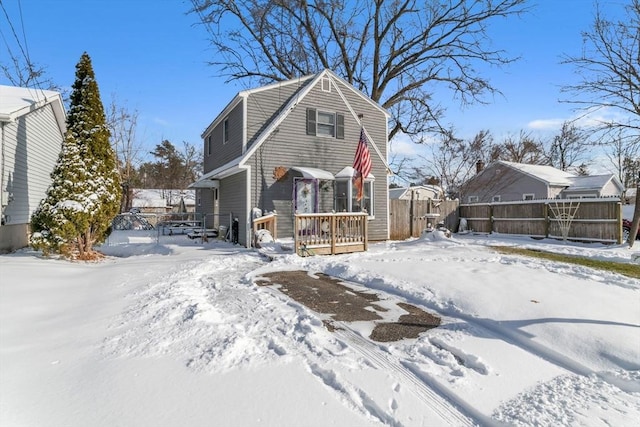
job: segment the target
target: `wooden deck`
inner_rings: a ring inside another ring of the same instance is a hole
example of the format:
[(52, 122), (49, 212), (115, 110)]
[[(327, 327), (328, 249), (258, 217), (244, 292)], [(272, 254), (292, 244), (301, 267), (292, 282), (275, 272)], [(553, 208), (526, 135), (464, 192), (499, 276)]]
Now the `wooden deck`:
[(296, 214), (294, 218), (294, 244), (297, 254), (301, 256), (336, 254), (366, 251), (368, 247), (367, 226), (368, 213), (318, 213), (316, 214)]

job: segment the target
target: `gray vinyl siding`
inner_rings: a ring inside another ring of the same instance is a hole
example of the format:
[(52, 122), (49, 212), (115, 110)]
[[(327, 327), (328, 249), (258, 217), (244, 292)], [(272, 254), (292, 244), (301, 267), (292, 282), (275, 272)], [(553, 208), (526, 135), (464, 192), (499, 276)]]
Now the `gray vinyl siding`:
[(534, 194), (534, 199), (541, 199), (551, 197), (547, 184), (539, 180), (508, 167), (499, 165), (489, 167), (473, 178), (465, 184), (462, 194), (462, 199), (463, 203), (468, 203), (469, 196), (478, 196), (478, 203), (487, 203), (492, 202), (493, 196), (499, 195), (502, 202), (523, 200), (523, 194)]
[[(224, 165), (242, 155), (243, 129), (243, 103), (239, 102), (226, 116), (220, 118), (220, 119), (214, 128), (204, 136), (204, 171), (205, 173)], [(223, 138), (224, 134), (224, 121), (228, 118), (229, 127), (229, 140), (225, 143)], [(212, 138), (211, 155), (208, 154), (208, 143), (207, 139), (210, 134)]]
[[(204, 219), (206, 228), (214, 228), (214, 221), (212, 216), (214, 211), (213, 202), (213, 190), (208, 188), (202, 189), (196, 189), (196, 212), (202, 215)], [(198, 205), (198, 200), (200, 200), (200, 205)]]
[[(252, 169), (251, 189), (252, 194), (249, 208), (258, 207), (265, 211), (278, 210), (278, 237), (293, 237), (293, 178), (300, 175), (291, 169), (285, 178), (275, 182), (273, 175), (274, 169), (278, 166), (288, 168), (295, 166), (319, 168), (335, 174), (352, 164), (360, 134), (360, 126), (339, 95), (332, 87), (332, 92), (323, 92), (318, 84), (300, 102), (280, 125), (277, 131), (261, 146), (247, 163)], [(388, 198), (386, 169), (371, 143), (372, 173), (375, 177), (374, 192), (374, 220), (369, 221), (369, 239), (373, 241), (387, 239)], [(348, 99), (356, 114), (364, 114), (363, 123), (386, 160), (387, 153), (386, 116), (382, 111), (373, 107), (370, 102), (357, 95), (348, 87), (341, 85), (342, 92)], [(343, 114), (345, 120), (344, 139), (310, 135), (306, 135), (306, 108), (314, 108), (325, 111)], [(321, 199), (320, 211), (327, 212), (333, 208), (333, 189), (319, 192)], [(276, 89), (259, 93), (263, 97), (271, 94), (276, 105), (285, 102)]]
[(7, 224), (25, 224), (30, 222), (30, 217), (46, 194), (51, 182), (51, 174), (58, 159), (61, 150), (63, 138), (51, 105), (47, 104), (43, 107), (18, 118), (15, 122), (1, 123), (4, 143), (3, 152), (3, 181), (6, 187), (1, 190), (9, 193), (13, 198), (4, 211), (8, 219)]
[(280, 112), (282, 107), (287, 104), (290, 98), (299, 91), (299, 89), (309, 83), (309, 80), (298, 82), (293, 82), (262, 90), (257, 90), (249, 95), (246, 102), (247, 106), (247, 148), (251, 147), (256, 138), (262, 131)]
[(246, 206), (246, 182), (247, 176), (246, 172), (241, 172), (220, 180), (220, 197), (219, 202), (220, 224), (229, 226), (230, 230), (229, 218), (238, 218), (239, 222), (239, 243), (246, 246), (250, 246), (248, 238), (248, 232), (247, 228), (248, 220), (248, 210)]

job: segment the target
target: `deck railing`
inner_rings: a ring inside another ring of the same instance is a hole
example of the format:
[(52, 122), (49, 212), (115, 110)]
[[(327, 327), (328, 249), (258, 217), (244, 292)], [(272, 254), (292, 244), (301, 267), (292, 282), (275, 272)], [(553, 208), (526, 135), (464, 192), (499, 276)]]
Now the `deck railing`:
[(294, 243), (297, 253), (302, 256), (312, 255), (335, 254), (366, 251), (368, 246), (367, 229), (368, 213), (319, 213), (315, 214), (295, 214), (294, 219)]
[(253, 232), (254, 240), (253, 245), (257, 246), (256, 238), (258, 230), (267, 230), (272, 236), (273, 240), (277, 239), (277, 213), (271, 213), (254, 219), (253, 222)]

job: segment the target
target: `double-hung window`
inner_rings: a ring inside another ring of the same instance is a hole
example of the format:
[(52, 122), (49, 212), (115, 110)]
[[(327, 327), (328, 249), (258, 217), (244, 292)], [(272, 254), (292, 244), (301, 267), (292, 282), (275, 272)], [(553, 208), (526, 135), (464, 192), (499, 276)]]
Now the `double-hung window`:
[(306, 116), (307, 121), (306, 126), (306, 134), (311, 135), (331, 137), (338, 139), (344, 139), (344, 115), (339, 113), (315, 109), (316, 108), (308, 108)]

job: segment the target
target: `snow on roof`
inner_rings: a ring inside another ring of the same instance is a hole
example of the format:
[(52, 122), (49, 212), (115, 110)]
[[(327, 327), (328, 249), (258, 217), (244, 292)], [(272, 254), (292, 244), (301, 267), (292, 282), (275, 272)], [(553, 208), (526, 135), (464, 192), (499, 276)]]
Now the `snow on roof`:
[(169, 207), (178, 204), (183, 197), (186, 206), (195, 206), (195, 190), (156, 189), (133, 189), (133, 194), (132, 207), (144, 207), (148, 208), (157, 207)]
[(578, 176), (571, 178), (571, 185), (566, 189), (571, 190), (594, 190), (592, 189), (600, 190), (613, 178), (613, 174), (605, 174), (601, 175), (583, 176)]
[(517, 170), (546, 182), (549, 184), (556, 185), (568, 186), (572, 184), (572, 179), (575, 178), (575, 175), (547, 165), (536, 165), (519, 163), (504, 161), (498, 161), (498, 162)]
[(54, 113), (60, 129), (63, 134), (66, 128), (66, 118), (61, 96), (58, 92), (47, 90), (0, 85), (0, 122), (11, 122), (28, 113), (51, 103), (53, 105)]
[(441, 194), (443, 191), (441, 187), (433, 185), (420, 185), (416, 186), (413, 186), (398, 188), (389, 189), (389, 199), (398, 199), (402, 197), (405, 192), (413, 190), (421, 190), (430, 191), (436, 194)]
[(26, 113), (33, 107), (37, 108), (42, 105), (44, 105), (52, 99), (60, 97), (59, 93), (53, 91), (0, 85), (0, 117), (5, 116), (9, 117), (15, 115), (21, 115), (25, 113), (18, 114), (24, 109)]

